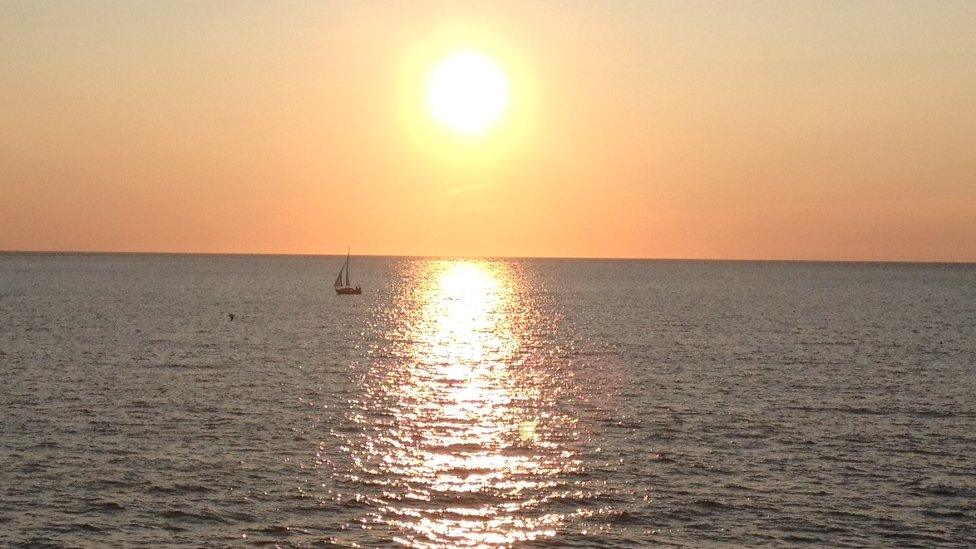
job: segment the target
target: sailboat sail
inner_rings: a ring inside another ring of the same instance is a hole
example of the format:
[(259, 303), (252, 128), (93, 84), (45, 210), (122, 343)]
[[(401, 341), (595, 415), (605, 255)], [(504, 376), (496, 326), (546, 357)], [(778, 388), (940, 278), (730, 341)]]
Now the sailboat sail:
[(334, 285), (337, 295), (358, 295), (362, 293), (360, 286), (352, 287), (350, 283), (349, 270), (350, 253), (347, 249), (347, 255), (345, 263), (342, 266), (335, 281)]

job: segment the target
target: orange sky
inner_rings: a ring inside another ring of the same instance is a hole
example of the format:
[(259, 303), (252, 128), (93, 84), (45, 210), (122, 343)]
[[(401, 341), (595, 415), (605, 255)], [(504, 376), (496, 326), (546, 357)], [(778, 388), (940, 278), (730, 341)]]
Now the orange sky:
[[(976, 261), (976, 3), (903, 1), (822, 3), (561, 2), (555, 3), (254, 3), (2, 3), (0, 14), (0, 250), (42, 250), (307, 253), (383, 254)], [(484, 135), (466, 138), (433, 123), (425, 104), (425, 77), (437, 60), (459, 48), (474, 48), (493, 58), (508, 75), (511, 101), (502, 119)]]

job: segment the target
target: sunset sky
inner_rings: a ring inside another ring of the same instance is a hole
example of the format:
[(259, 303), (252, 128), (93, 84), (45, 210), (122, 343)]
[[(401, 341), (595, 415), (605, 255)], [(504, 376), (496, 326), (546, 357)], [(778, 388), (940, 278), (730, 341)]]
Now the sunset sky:
[[(127, 251), (259, 253), (338, 253), (431, 255), (976, 261), (976, 2), (844, 2), (390, 2), (6, 2), (0, 3), (0, 250)], [(504, 109), (485, 129), (470, 134), (444, 124), (430, 110), (431, 71), (459, 50), (477, 52), (500, 70), (508, 87)]]

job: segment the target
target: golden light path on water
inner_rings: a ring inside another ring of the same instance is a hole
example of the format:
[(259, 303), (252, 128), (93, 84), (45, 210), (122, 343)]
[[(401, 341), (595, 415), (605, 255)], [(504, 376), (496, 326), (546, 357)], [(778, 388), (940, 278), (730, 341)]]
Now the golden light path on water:
[(511, 265), (469, 261), (425, 262), (411, 278), (418, 285), (404, 288), (400, 301), (408, 304), (394, 314), (393, 332), (386, 336), (397, 344), (389, 355), (377, 359), (363, 383), (363, 394), (353, 419), (363, 433), (347, 447), (365, 483), (381, 487), (375, 500), (374, 522), (392, 528), (394, 541), (413, 546), (495, 546), (552, 536), (567, 517), (553, 510), (550, 499), (566, 496), (567, 487), (558, 477), (581, 467), (573, 447), (575, 420), (551, 406), (561, 386), (555, 374), (534, 358), (539, 345), (531, 339), (546, 330), (549, 320), (529, 303), (524, 292), (519, 292)]

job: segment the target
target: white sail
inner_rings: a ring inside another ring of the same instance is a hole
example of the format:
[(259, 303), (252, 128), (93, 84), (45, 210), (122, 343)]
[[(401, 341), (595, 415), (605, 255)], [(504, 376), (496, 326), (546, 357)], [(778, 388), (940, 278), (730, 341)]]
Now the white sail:
[(346, 268), (345, 267), (341, 268), (339, 273), (335, 281), (334, 286), (338, 287), (342, 286), (342, 282), (343, 270)]

